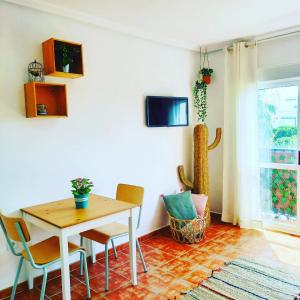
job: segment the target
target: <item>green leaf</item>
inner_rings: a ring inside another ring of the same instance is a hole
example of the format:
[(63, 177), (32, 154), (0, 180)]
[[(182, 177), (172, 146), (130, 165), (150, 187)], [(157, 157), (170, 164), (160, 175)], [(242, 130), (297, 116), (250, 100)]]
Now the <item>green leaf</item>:
[(292, 212), (292, 209), (289, 207), (286, 208), (286, 213), (289, 214), (293, 213)]
[(283, 197), (281, 200), (281, 201), (283, 204), (287, 202), (287, 198)]

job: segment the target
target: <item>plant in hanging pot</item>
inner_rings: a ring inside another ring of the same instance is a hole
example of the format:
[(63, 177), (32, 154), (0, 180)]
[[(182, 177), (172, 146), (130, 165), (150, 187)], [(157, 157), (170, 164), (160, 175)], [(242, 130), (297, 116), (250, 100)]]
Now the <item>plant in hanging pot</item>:
[(209, 68), (203, 68), (200, 70), (202, 77), (202, 79), (207, 85), (211, 83), (211, 77), (213, 73), (213, 69)]
[(84, 178), (77, 178), (72, 180), (71, 181), (72, 188), (71, 192), (73, 193), (75, 201), (76, 207), (77, 209), (82, 208), (87, 208), (88, 206), (88, 201), (89, 193), (91, 192), (91, 188), (94, 186), (92, 181), (90, 179)]

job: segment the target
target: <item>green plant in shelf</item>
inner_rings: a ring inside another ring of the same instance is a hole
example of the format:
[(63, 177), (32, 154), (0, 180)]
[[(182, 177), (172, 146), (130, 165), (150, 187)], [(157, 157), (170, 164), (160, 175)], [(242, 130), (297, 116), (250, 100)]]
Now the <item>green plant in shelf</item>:
[(64, 72), (69, 72), (70, 66), (71, 65), (72, 65), (80, 52), (81, 51), (77, 48), (63, 43), (61, 44), (56, 45), (55, 50), (59, 54), (61, 66)]

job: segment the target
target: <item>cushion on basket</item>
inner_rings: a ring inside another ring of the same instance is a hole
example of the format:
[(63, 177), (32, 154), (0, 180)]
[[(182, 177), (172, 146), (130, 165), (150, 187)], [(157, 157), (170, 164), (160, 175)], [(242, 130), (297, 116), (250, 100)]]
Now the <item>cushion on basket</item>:
[(206, 205), (208, 198), (208, 196), (204, 194), (192, 194), (192, 199), (194, 203), (196, 210), (197, 214), (201, 217), (203, 217), (205, 212)]
[(196, 209), (191, 196), (191, 191), (187, 191), (177, 194), (164, 196), (163, 199), (167, 210), (169, 214), (173, 217), (177, 219), (184, 220), (191, 220), (197, 217), (197, 214)]

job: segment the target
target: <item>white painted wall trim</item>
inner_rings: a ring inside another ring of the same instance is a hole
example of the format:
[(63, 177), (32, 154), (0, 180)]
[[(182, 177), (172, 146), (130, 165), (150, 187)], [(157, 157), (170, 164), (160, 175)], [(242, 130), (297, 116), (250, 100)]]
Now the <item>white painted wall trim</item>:
[(192, 51), (199, 51), (199, 45), (189, 43), (179, 40), (170, 39), (162, 36), (144, 31), (134, 27), (128, 26), (107, 20), (107, 19), (80, 12), (75, 10), (69, 9), (64, 8), (59, 6), (44, 2), (35, 0), (3, 0), (6, 2), (37, 10), (48, 13), (73, 19), (78, 21), (96, 26), (102, 28), (121, 33), (135, 37), (163, 44), (174, 47)]

